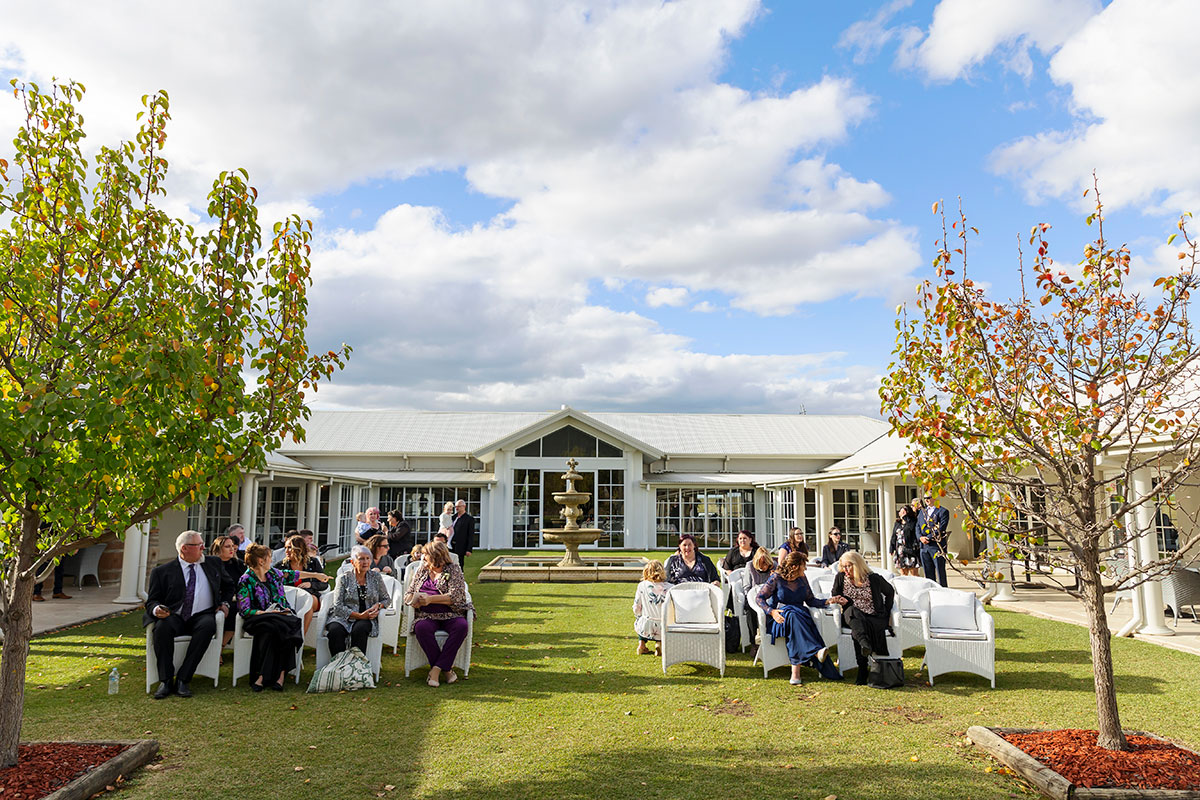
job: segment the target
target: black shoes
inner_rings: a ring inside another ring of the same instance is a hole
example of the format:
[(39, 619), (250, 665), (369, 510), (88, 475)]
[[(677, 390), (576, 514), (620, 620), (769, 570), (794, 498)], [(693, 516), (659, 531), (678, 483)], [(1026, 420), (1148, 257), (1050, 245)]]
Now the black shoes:
[(155, 700), (159, 700), (164, 699), (174, 693), (173, 687), (170, 681), (163, 681), (153, 696)]
[(250, 687), (253, 693), (259, 693), (264, 690), (264, 686), (260, 683), (251, 683)]
[(189, 698), (193, 696), (188, 683), (180, 681), (176, 686), (176, 694), (181, 697), (185, 698)]
[(284, 691), (284, 685), (280, 681), (272, 684), (268, 687), (274, 691), (280, 692)]

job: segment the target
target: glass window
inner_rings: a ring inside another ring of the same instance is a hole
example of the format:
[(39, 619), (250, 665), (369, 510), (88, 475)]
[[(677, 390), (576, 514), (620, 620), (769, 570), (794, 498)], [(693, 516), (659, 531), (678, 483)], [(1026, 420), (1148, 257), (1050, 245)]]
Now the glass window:
[(597, 439), (597, 457), (612, 458), (619, 458), (623, 457), (623, 451), (619, 448), (601, 439)]
[(218, 496), (209, 494), (205, 503), (192, 505), (188, 510), (188, 529), (200, 532), (204, 536), (206, 547), (218, 535), (223, 534), (225, 530), (232, 522), (232, 496)]
[(324, 542), (328, 543), (330, 501), (330, 486), (326, 484), (320, 487), (318, 518), (318, 529), (314, 532), (315, 538), (325, 536)]
[(270, 522), (269, 534), (265, 540), (270, 546), (274, 546), (288, 531), (299, 530), (299, 487), (293, 486), (272, 486), (271, 491)]
[(393, 509), (399, 509), (413, 531), (416, 543), (423, 543), (430, 541), (439, 528), (439, 520), (445, 502), (455, 503), (460, 498), (467, 502), (467, 511), (475, 519), (475, 529), (471, 548), (479, 548), (481, 521), (480, 515), (482, 491), (481, 487), (429, 487), (393, 486), (380, 488), (380, 506), (382, 515)]
[(656, 544), (660, 547), (676, 548), (679, 533), (692, 533), (701, 549), (729, 549), (736, 531), (745, 530), (754, 532), (754, 502), (752, 489), (731, 489), (661, 488), (656, 490)]
[(624, 470), (598, 470), (596, 482), (596, 526), (606, 532), (596, 543), (598, 547), (620, 548), (624, 546), (625, 535), (624, 522)]
[(566, 425), (546, 435), (540, 439), (517, 448), (515, 455), (519, 457), (541, 457), (582, 458), (595, 457), (618, 458), (623, 457), (623, 452), (620, 448), (570, 425)]
[(340, 552), (347, 552), (354, 543), (354, 531), (356, 524), (355, 515), (358, 511), (355, 507), (355, 496), (354, 487), (350, 485), (341, 485), (339, 493), (339, 511), (338, 540)]
[[(877, 494), (874, 490), (840, 489), (834, 488), (832, 492), (833, 498), (833, 524), (843, 532), (843, 539), (851, 549), (860, 550), (861, 535), (864, 531), (864, 494)], [(874, 525), (878, 528), (877, 501), (872, 505), (876, 510)]]
[(540, 531), (541, 523), (540, 503), (541, 499), (541, 474), (539, 470), (515, 469), (513, 473), (512, 547), (521, 548), (535, 548), (541, 545), (541, 537)]

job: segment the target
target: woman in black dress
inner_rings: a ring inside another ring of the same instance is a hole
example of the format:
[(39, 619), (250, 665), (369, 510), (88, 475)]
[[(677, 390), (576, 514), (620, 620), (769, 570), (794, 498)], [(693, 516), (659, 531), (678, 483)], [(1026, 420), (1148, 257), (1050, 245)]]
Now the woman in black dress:
[(893, 562), (900, 574), (916, 576), (919, 563), (919, 546), (916, 534), (915, 523), (915, 517), (907, 505), (901, 505), (894, 525), (889, 547)]
[(743, 530), (738, 533), (734, 544), (721, 562), (721, 567), (727, 571), (739, 570), (752, 560), (759, 547), (753, 535), (750, 531)]
[(856, 684), (866, 685), (868, 677), (868, 657), (874, 654), (887, 655), (886, 633), (890, 626), (890, 618), (895, 596), (894, 588), (882, 575), (871, 571), (864, 558), (855, 550), (844, 554), (839, 563), (841, 570), (834, 579), (830, 602), (841, 604), (845, 625), (851, 629), (858, 669)]
[[(236, 586), (241, 576), (246, 571), (246, 566), (238, 556), (238, 542), (228, 535), (219, 535), (214, 539), (210, 549), (210, 554), (218, 556), (233, 585)], [(236, 616), (232, 612), (225, 617), (222, 648), (228, 647), (235, 632)]]
[[(300, 535), (290, 537), (286, 542), (284, 555), (275, 568), (316, 573), (324, 571), (320, 559), (309, 554), (306, 540)], [(315, 612), (320, 610), (320, 596), (329, 586), (328, 581), (312, 580), (304, 580), (298, 586), (313, 596), (313, 604), (303, 619), (303, 629), (306, 636)]]
[(681, 535), (677, 552), (668, 558), (666, 563), (667, 583), (674, 584), (688, 582), (706, 582), (719, 584), (719, 578), (716, 568), (710, 559), (698, 550), (694, 536), (685, 533)]

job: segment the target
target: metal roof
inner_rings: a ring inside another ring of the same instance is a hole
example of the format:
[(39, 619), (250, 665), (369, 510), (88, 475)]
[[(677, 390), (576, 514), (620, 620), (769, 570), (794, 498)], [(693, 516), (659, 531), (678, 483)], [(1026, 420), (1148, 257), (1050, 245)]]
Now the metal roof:
[[(857, 415), (701, 414), (647, 413), (584, 413), (616, 430), (642, 441), (671, 456), (702, 455), (767, 456), (838, 458), (850, 455), (888, 430), (885, 421)], [(300, 444), (286, 443), (281, 451), (300, 458), (319, 453), (455, 454), (465, 455), (561, 413), (558, 412), (315, 411), (306, 425), (306, 440)]]
[(900, 471), (898, 465), (905, 461), (908, 440), (890, 432), (869, 443), (848, 457), (823, 469), (821, 473), (835, 473), (868, 470), (875, 472)]

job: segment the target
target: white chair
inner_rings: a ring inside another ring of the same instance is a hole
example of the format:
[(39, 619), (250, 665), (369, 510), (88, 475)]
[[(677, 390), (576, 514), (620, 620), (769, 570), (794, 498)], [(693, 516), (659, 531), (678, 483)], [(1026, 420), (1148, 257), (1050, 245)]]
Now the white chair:
[(739, 643), (743, 653), (750, 644), (750, 633), (748, 619), (746, 612), (746, 604), (745, 573), (743, 569), (733, 570), (729, 575), (730, 597), (731, 607), (739, 626)]
[[(405, 667), (405, 677), (408, 677), (412, 670), (428, 665), (429, 662), (413, 631), (413, 624), (415, 620), (414, 609), (406, 604), (403, 608), (404, 620), (402, 624), (406, 634)], [(473, 636), (474, 614), (467, 613), (468, 632), (455, 657), (454, 666), (462, 670), (464, 676), (469, 674)], [(448, 633), (440, 631), (435, 634), (439, 646), (443, 646), (448, 637)], [(466, 592), (468, 602), (472, 602), (468, 586)]]
[(85, 578), (89, 576), (93, 577), (96, 582), (98, 588), (102, 588), (98, 573), (98, 568), (100, 557), (107, 548), (108, 544), (103, 542), (82, 549), (62, 560), (64, 575), (75, 575), (77, 588), (81, 588)]
[(687, 582), (670, 586), (666, 595), (660, 645), (663, 672), (674, 663), (699, 662), (715, 666), (723, 677), (725, 669), (724, 628), (725, 596), (719, 587), (707, 583)]
[(394, 655), (398, 653), (401, 624), (403, 617), (400, 611), (404, 594), (404, 588), (401, 582), (390, 576), (384, 575), (383, 580), (391, 598), (391, 607), (379, 616), (379, 637), (381, 641), (381, 646), (392, 646)]
[[(304, 641), (304, 646), (315, 650), (317, 644), (317, 640), (321, 629), (318, 623), (318, 618), (320, 611), (317, 612), (305, 634)], [(331, 601), (333, 595), (331, 589), (325, 589), (319, 596), (321, 610)]]
[(909, 648), (924, 645), (924, 634), (916, 599), (924, 591), (941, 588), (936, 582), (923, 577), (902, 575), (894, 578), (892, 582), (896, 592), (896, 605), (899, 610), (899, 623), (895, 628), (898, 652), (892, 655), (900, 655)]
[[(234, 635), (232, 640), (233, 650), (232, 685), (236, 686), (238, 678), (249, 674), (253, 641), (253, 637), (244, 631), (244, 618), (238, 613), (235, 623)], [(290, 607), (302, 619), (312, 606), (312, 596), (305, 590), (290, 586), (284, 588), (286, 598)], [(295, 677), (295, 682), (299, 684), (302, 667), (303, 644), (297, 649), (296, 666), (292, 673)]]
[(973, 593), (941, 588), (922, 591), (915, 600), (920, 614), (925, 642), (924, 664), (928, 669), (929, 682), (932, 686), (936, 675), (952, 672), (967, 672), (988, 678), (995, 689), (995, 632), (994, 621)]
[[(218, 610), (215, 615), (216, 619), (216, 633), (196, 668), (196, 674), (213, 678), (215, 687), (218, 685), (222, 635), (225, 617), (224, 613)], [(156, 656), (154, 650), (154, 631), (157, 626), (156, 622), (145, 627), (146, 650), (146, 692), (150, 693), (153, 686), (160, 682)], [(173, 661), (177, 664), (182, 660), (191, 641), (191, 636), (175, 636)]]
[[(844, 624), (843, 607), (837, 604), (831, 604), (826, 608), (831, 612), (837, 632), (836, 637), (836, 643), (838, 655), (838, 668), (843, 676), (851, 669), (857, 668), (856, 652), (851, 630)], [(894, 632), (899, 625), (899, 611), (894, 603), (891, 618), (893, 634), (885, 634), (885, 638), (889, 656), (898, 658), (901, 654)]]
[(1161, 580), (1164, 602), (1173, 614), (1175, 627), (1177, 627), (1183, 606), (1189, 607), (1194, 622), (1200, 622), (1196, 616), (1195, 605), (1200, 603), (1200, 574), (1193, 569), (1177, 568)]
[[(313, 623), (313, 627), (316, 631), (315, 659), (315, 668), (318, 669), (328, 664), (332, 657), (329, 648), (329, 640), (325, 630), (329, 612), (337, 592), (336, 586), (327, 593), (328, 597), (323, 599), (321, 608)], [(368, 637), (365, 655), (372, 667), (374, 678), (378, 682), (381, 672), (383, 641), (382, 633), (384, 621), (390, 616), (399, 615), (397, 609), (389, 608), (382, 611), (379, 617), (381, 635)], [(345, 577), (339, 573), (336, 580), (341, 581)]]
[[(836, 603), (820, 609), (812, 609), (814, 618), (820, 631), (824, 644), (831, 647), (836, 644), (839, 630), (839, 620), (835, 615)], [(827, 600), (831, 595), (834, 576), (830, 573), (810, 578), (810, 586), (815, 597)], [(806, 576), (814, 570), (810, 568), (806, 573)]]
[(770, 671), (781, 666), (790, 666), (790, 661), (786, 648), (786, 643), (783, 638), (779, 638), (772, 642), (770, 631), (771, 620), (766, 609), (758, 602), (757, 597), (748, 595), (748, 600), (757, 616), (760, 642), (754, 661), (757, 665), (761, 659), (763, 668), (764, 678), (768, 677)]

